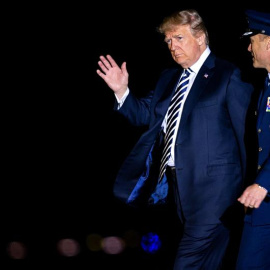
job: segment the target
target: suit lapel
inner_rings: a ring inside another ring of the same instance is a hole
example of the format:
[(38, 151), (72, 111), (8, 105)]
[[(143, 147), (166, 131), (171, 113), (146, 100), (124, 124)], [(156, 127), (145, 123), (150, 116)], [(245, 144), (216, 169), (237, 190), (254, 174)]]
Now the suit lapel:
[(183, 71), (183, 69), (179, 69), (170, 81), (170, 82), (163, 93), (163, 94), (157, 104), (155, 110), (155, 114), (162, 118), (163, 119), (166, 113), (170, 103), (174, 90), (176, 87), (180, 77)]

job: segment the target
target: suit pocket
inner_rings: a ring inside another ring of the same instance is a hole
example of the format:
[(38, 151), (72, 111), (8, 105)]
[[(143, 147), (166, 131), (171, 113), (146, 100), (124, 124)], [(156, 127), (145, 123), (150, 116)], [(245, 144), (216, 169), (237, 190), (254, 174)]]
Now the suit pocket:
[(236, 164), (219, 164), (215, 165), (209, 165), (207, 168), (207, 172), (208, 176), (212, 176), (225, 175), (229, 175), (236, 174), (239, 170), (239, 166)]

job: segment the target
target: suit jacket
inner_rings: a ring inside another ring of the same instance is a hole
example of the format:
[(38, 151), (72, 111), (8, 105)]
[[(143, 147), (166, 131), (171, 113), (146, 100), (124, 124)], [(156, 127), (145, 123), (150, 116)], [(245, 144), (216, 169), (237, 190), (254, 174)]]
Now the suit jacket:
[[(241, 80), (239, 69), (231, 63), (217, 58), (211, 53), (202, 66), (194, 81), (184, 105), (175, 146), (175, 162), (179, 193), (183, 215), (179, 218), (193, 224), (215, 224), (219, 222), (236, 202), (243, 188), (243, 179), (245, 172), (246, 157), (244, 141), (245, 119), (253, 87)], [(154, 204), (166, 203), (168, 195), (168, 183), (165, 175), (161, 183), (157, 183), (158, 176), (161, 138), (161, 125), (168, 108), (174, 90), (183, 69), (166, 69), (161, 75), (153, 92), (143, 99), (137, 99), (131, 92), (118, 112), (123, 115), (134, 125), (149, 125), (148, 129), (140, 138), (122, 165), (114, 183), (114, 193), (116, 197), (131, 205), (138, 205), (142, 202), (148, 202)]]
[(268, 190), (268, 194), (264, 201), (261, 204), (259, 208), (255, 209), (249, 209), (245, 218), (245, 220), (250, 222), (254, 225), (259, 225), (270, 224), (270, 107), (270, 85), (263, 91), (261, 91), (258, 101), (257, 114), (258, 117), (257, 120), (258, 147), (258, 172), (256, 177), (255, 182)]

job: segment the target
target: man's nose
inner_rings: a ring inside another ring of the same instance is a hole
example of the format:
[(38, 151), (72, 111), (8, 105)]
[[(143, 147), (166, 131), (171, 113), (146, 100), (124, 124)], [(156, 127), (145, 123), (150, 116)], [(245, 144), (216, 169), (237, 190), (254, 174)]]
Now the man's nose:
[(175, 50), (177, 46), (176, 42), (172, 40), (171, 43), (171, 48), (169, 49), (174, 50)]

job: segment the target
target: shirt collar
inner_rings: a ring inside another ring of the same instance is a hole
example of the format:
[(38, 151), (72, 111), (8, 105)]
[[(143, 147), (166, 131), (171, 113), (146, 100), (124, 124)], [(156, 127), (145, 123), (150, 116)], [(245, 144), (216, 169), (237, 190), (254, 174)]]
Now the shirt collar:
[(193, 72), (195, 72), (196, 75), (199, 71), (201, 67), (205, 61), (207, 57), (208, 57), (211, 52), (210, 48), (209, 47), (208, 45), (207, 47), (200, 57), (195, 64), (194, 64), (190, 67)]

